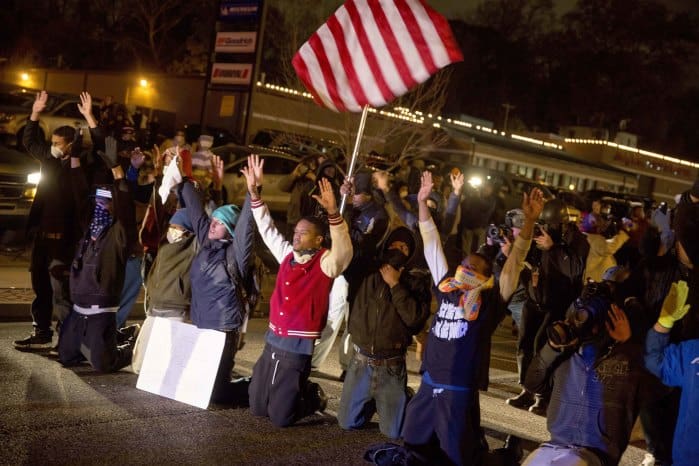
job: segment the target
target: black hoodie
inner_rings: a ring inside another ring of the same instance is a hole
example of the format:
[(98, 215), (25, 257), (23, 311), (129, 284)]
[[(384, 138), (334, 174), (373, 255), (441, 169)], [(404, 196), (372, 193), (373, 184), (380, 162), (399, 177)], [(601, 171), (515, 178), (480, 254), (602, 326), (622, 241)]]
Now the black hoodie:
[[(360, 286), (352, 307), (349, 320), (349, 330), (355, 344), (359, 347), (362, 353), (379, 358), (386, 358), (403, 355), (412, 341), (412, 337), (422, 329), (429, 315), (431, 278), (428, 273), (410, 267), (411, 259), (416, 249), (415, 237), (407, 227), (398, 227), (389, 234), (378, 257), (367, 272)], [(410, 251), (409, 256), (403, 260), (405, 265), (398, 284), (391, 289), (384, 281), (379, 269), (385, 263), (399, 265), (398, 257), (392, 255), (388, 248), (396, 239), (407, 240)]]

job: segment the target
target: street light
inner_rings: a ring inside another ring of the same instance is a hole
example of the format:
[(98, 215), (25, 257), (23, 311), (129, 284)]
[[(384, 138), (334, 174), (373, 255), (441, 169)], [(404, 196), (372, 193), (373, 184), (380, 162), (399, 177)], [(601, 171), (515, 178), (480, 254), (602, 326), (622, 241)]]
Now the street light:
[(20, 76), (21, 80), (27, 82), (25, 81), (29, 81), (30, 77), (28, 73), (24, 72), (22, 72)]
[(147, 88), (149, 83), (148, 83), (147, 79), (143, 78), (141, 78), (139, 82), (140, 86), (144, 88)]

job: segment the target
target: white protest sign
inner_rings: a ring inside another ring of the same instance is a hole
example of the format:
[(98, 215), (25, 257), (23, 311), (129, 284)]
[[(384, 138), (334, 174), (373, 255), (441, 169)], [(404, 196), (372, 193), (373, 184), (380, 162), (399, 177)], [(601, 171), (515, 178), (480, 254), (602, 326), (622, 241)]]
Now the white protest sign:
[(163, 318), (156, 318), (154, 323), (137, 383), (137, 388), (204, 409), (208, 407), (225, 342), (225, 333), (214, 330), (198, 329), (196, 326)]

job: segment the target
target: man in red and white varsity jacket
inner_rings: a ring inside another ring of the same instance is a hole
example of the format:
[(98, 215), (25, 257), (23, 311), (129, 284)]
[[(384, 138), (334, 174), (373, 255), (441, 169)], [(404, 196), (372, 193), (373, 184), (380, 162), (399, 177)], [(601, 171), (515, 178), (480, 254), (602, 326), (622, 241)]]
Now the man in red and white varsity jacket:
[(315, 339), (319, 337), (326, 323), (329, 293), (334, 279), (342, 273), (352, 259), (352, 246), (347, 225), (339, 214), (334, 193), (329, 182), (323, 178), (319, 184), (321, 194), (312, 196), (327, 211), (332, 247), (328, 249), (322, 247), (325, 230), (324, 221), (314, 217), (305, 217), (298, 221), (294, 229), (293, 244), (286, 241), (273, 223), (269, 210), (260, 197), (258, 187), (262, 185), (264, 161), (254, 154), (248, 158), (248, 166), (243, 168), (251, 198), (252, 211), (261, 237), (280, 265), (275, 286), (270, 303), (270, 321), (263, 353), (254, 366), (249, 392), (250, 407), (253, 415), (269, 417), (276, 426), (285, 427), (316, 411), (325, 409), (326, 399), (319, 385), (308, 381)]

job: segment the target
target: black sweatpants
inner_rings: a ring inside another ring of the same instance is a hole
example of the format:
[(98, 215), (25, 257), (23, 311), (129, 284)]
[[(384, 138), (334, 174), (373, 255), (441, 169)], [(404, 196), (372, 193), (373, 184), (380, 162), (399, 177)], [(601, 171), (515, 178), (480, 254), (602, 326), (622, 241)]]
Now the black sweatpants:
[(308, 381), (311, 369), (311, 355), (306, 355), (282, 351), (266, 344), (263, 353), (254, 366), (249, 391), (250, 410), (254, 416), (268, 416), (276, 427), (285, 427), (291, 425), (298, 420), (315, 412), (319, 407), (320, 403), (317, 394), (317, 384)]
[(71, 366), (76, 365), (86, 359), (94, 369), (100, 372), (115, 372), (131, 363), (132, 347), (129, 343), (117, 346), (116, 312), (106, 312), (90, 315), (81, 314), (72, 310), (61, 327), (58, 350), (60, 362), (65, 366)]

